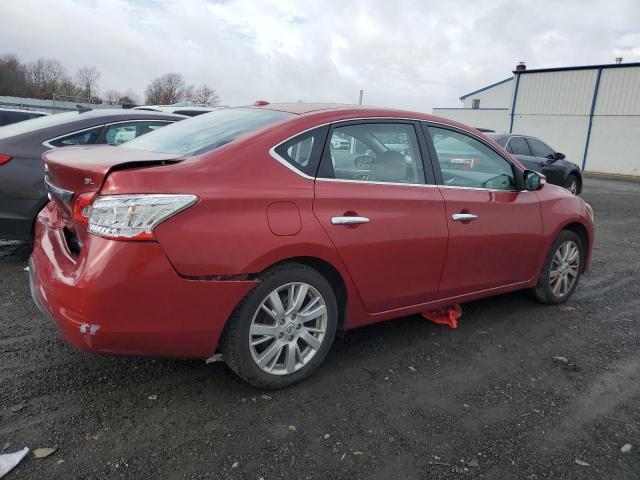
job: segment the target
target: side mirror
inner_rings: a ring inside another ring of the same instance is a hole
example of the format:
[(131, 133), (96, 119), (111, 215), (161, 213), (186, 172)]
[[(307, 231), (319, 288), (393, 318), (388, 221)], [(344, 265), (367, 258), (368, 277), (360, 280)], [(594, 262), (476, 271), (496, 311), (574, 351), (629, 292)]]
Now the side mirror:
[(524, 175), (524, 189), (528, 191), (536, 191), (541, 189), (546, 182), (546, 177), (540, 173), (530, 170), (525, 170)]
[(556, 152), (553, 154), (548, 156), (547, 158), (549, 159), (549, 163), (552, 163), (558, 160), (562, 160), (566, 158), (564, 154), (560, 152)]

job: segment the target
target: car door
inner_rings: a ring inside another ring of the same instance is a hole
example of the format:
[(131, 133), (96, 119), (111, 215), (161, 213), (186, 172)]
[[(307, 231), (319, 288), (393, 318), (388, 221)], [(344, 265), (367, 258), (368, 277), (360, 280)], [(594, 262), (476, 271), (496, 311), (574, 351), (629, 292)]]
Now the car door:
[(526, 137), (526, 140), (530, 147), (532, 154), (542, 164), (542, 173), (544, 173), (549, 183), (563, 186), (565, 179), (565, 168), (561, 165), (554, 162), (555, 151), (539, 139), (530, 137)]
[(445, 202), (449, 239), (447, 254), (438, 297), (445, 298), (488, 290), (527, 281), (534, 273), (541, 246), (542, 222), (539, 201), (535, 192), (521, 191), (518, 187), (517, 170), (509, 160), (481, 138), (451, 127), (424, 124), (424, 129), (432, 155), (436, 178)]
[(423, 159), (427, 152), (423, 137), (418, 135), (419, 123), (390, 119), (378, 121), (341, 122), (331, 126), (315, 185), (314, 213), (333, 243), (343, 260), (368, 312), (381, 312), (427, 302), (436, 298), (447, 247), (447, 230), (443, 197), (435, 185), (431, 166), (425, 169)]

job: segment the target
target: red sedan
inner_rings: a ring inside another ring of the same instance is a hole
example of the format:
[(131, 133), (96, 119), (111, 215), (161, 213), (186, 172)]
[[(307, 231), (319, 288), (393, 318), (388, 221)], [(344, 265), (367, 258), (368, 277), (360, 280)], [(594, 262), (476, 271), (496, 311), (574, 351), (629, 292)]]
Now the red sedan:
[(514, 290), (531, 289), (542, 303), (560, 303), (570, 298), (590, 260), (593, 237), (593, 211), (587, 203), (559, 187), (545, 184), (543, 175), (526, 170), (497, 144), (472, 128), (433, 116), (406, 111), (326, 105), (262, 104), (252, 107), (224, 109), (169, 126), (118, 147), (65, 148), (44, 153), (47, 187), (51, 200), (38, 216), (30, 272), (34, 300), (56, 323), (70, 344), (93, 352), (207, 358), (219, 351), (230, 368), (251, 384), (268, 389), (286, 386), (311, 374), (325, 358), (336, 332)]

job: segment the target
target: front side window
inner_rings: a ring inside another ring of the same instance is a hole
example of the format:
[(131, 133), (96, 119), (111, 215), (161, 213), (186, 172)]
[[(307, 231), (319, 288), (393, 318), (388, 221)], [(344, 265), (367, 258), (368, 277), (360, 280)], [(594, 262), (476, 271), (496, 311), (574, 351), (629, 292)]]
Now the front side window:
[(146, 121), (144, 122), (137, 122), (121, 123), (107, 126), (105, 134), (105, 143), (112, 145), (120, 145), (128, 142), (140, 136), (155, 130), (158, 128), (168, 125), (168, 122), (150, 121)]
[(283, 160), (296, 169), (310, 176), (315, 176), (322, 151), (322, 149), (327, 133), (328, 127), (321, 127), (314, 130), (299, 135), (281, 144), (275, 148), (276, 154)]
[(547, 158), (551, 159), (554, 155), (554, 151), (549, 147), (545, 144), (539, 140), (534, 138), (526, 138), (531, 148), (533, 156), (543, 158)]
[(348, 180), (411, 184), (425, 184), (425, 178), (415, 130), (413, 124), (393, 123), (367, 123), (337, 127), (333, 129), (318, 177)]
[(516, 190), (516, 184), (511, 164), (491, 148), (478, 140), (467, 135), (448, 129), (433, 127), (428, 128), (436, 151), (445, 186), (491, 189), (496, 190)]
[(508, 150), (515, 155), (531, 156), (531, 152), (527, 143), (523, 137), (510, 137), (508, 144)]
[(103, 127), (99, 126), (92, 129), (79, 132), (68, 135), (49, 142), (49, 144), (55, 147), (61, 147), (79, 145), (87, 145), (94, 144), (100, 134)]

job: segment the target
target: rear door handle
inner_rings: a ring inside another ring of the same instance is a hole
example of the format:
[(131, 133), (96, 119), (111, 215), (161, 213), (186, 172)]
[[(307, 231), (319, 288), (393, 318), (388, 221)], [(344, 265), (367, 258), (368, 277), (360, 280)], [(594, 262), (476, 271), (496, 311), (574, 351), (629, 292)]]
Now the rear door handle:
[(371, 220), (367, 217), (353, 216), (336, 216), (331, 218), (331, 223), (334, 225), (343, 225), (360, 224), (367, 223)]
[(452, 219), (455, 221), (469, 221), (474, 220), (478, 218), (478, 215), (477, 215), (470, 213), (458, 213), (452, 215)]

